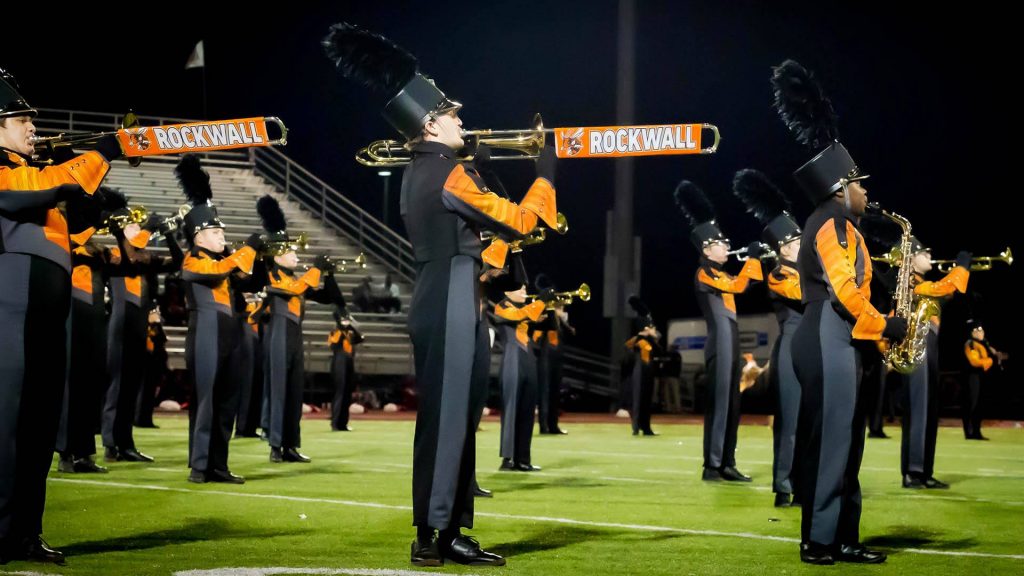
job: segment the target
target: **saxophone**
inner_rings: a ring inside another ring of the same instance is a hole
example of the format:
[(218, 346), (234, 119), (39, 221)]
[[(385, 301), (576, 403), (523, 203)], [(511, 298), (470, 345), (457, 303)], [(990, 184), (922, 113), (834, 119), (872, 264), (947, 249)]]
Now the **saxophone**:
[(939, 308), (936, 299), (924, 296), (915, 296), (911, 283), (913, 276), (912, 272), (911, 224), (907, 219), (897, 214), (883, 210), (875, 203), (870, 203), (869, 210), (880, 213), (900, 226), (902, 230), (900, 245), (897, 250), (899, 267), (893, 309), (896, 316), (907, 320), (907, 334), (902, 341), (891, 343), (885, 355), (886, 361), (891, 368), (902, 374), (908, 374), (914, 371), (924, 360), (931, 317), (938, 314)]

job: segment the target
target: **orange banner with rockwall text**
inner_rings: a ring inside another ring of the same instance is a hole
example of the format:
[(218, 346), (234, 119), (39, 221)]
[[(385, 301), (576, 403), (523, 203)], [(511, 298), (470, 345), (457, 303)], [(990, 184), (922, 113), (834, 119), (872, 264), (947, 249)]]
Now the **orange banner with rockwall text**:
[(701, 134), (705, 124), (671, 124), (665, 125), (612, 126), (594, 127), (554, 128), (556, 150), (558, 158), (614, 158), (636, 156), (696, 154), (715, 152), (713, 148), (701, 149)]
[(269, 137), (264, 117), (249, 118), (122, 129), (117, 132), (117, 137), (127, 157), (131, 157), (209, 151), (272, 145), (276, 142)]

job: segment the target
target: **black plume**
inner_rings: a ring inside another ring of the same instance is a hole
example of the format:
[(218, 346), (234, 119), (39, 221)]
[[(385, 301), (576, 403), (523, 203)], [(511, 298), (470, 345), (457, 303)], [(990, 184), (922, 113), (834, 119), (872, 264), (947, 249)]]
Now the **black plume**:
[(629, 297), (628, 302), (629, 304), (639, 317), (650, 317), (650, 310), (644, 301), (639, 296), (634, 294)]
[(201, 167), (199, 157), (194, 154), (184, 154), (175, 168), (175, 173), (187, 199), (194, 206), (205, 204), (212, 198), (212, 190), (210, 184), (210, 175)]
[(128, 203), (127, 197), (118, 190), (109, 187), (101, 186), (99, 190), (102, 195), (102, 207), (104, 211), (113, 212), (127, 207)]
[(831, 103), (812, 73), (795, 61), (787, 59), (774, 69), (771, 80), (774, 91), (774, 106), (787, 127), (801, 143), (817, 152), (839, 138), (837, 122), (838, 118)]
[(733, 180), (733, 194), (746, 205), (747, 209), (762, 225), (766, 225), (781, 213), (790, 210), (790, 205), (787, 198), (783, 194), (765, 174), (757, 170), (751, 169), (742, 169), (735, 174)]
[(902, 236), (902, 228), (890, 219), (880, 214), (866, 213), (860, 219), (858, 226), (868, 245), (869, 251), (873, 254), (886, 252), (899, 244)]
[(674, 193), (676, 203), (685, 218), (692, 227), (715, 219), (714, 208), (702, 190), (695, 184), (688, 180), (682, 180), (677, 186)]
[(555, 285), (547, 275), (543, 273), (539, 273), (534, 280), (534, 287), (539, 293), (547, 289), (555, 290)]
[(397, 93), (417, 71), (418, 63), (413, 55), (381, 35), (367, 31), (357, 26), (342, 22), (331, 26), (328, 34), (321, 42), (327, 56), (334, 64), (338, 72), (346, 78), (361, 83), (374, 90), (385, 93), (389, 97)]
[(277, 200), (269, 195), (265, 195), (257, 200), (257, 211), (261, 219), (263, 227), (268, 233), (273, 233), (285, 231), (287, 227), (286, 218)]

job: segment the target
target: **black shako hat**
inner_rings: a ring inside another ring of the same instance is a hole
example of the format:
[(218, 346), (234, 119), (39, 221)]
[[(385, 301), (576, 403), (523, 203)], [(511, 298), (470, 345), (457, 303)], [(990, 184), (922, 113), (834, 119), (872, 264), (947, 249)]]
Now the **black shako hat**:
[(825, 94), (811, 72), (793, 60), (786, 60), (773, 69), (771, 81), (774, 89), (774, 106), (785, 124), (799, 142), (814, 152), (814, 156), (794, 172), (794, 178), (815, 205), (829, 198), (848, 184), (869, 177), (861, 172), (847, 149), (839, 142), (838, 119), (831, 102)]
[(802, 230), (791, 215), (789, 201), (765, 174), (753, 169), (742, 169), (735, 174), (733, 180), (733, 194), (747, 206), (747, 210), (763, 225), (762, 240), (777, 251), (784, 244), (801, 236)]
[(346, 78), (360, 83), (388, 98), (383, 111), (384, 118), (408, 140), (419, 137), (423, 127), (431, 117), (461, 108), (461, 103), (449, 99), (436, 85), (433, 80), (419, 72), (417, 59), (410, 53), (383, 36), (363, 29), (355, 25), (342, 22), (331, 26), (328, 34), (322, 41), (323, 48), (339, 73)]
[(27, 115), (33, 117), (37, 116), (37, 110), (31, 107), (20, 94), (20, 90), (17, 82), (13, 75), (1, 68), (0, 69), (0, 117), (21, 116)]
[(192, 245), (194, 241), (195, 234), (204, 229), (226, 227), (219, 219), (216, 207), (212, 202), (212, 189), (210, 185), (210, 175), (201, 167), (199, 157), (193, 154), (184, 154), (175, 169), (175, 173), (186, 197), (191, 207), (183, 218), (182, 229), (187, 241)]
[(688, 180), (681, 180), (674, 191), (675, 201), (685, 219), (689, 224), (691, 229), (690, 240), (699, 251), (713, 242), (730, 242), (718, 227), (715, 217), (714, 208), (702, 190), (695, 184)]

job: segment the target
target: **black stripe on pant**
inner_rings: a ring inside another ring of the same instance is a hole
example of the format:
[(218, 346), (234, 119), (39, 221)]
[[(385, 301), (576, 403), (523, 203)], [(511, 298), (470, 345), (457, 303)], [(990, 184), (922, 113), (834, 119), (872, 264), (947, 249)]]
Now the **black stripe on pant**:
[(511, 459), (515, 462), (526, 464), (531, 463), (531, 449), (535, 410), (537, 403), (536, 363), (532, 352), (521, 348), (516, 339), (514, 327), (502, 327), (506, 337), (501, 373), (503, 405), (500, 419), (501, 425), (501, 436), (500, 457)]
[(228, 447), (234, 422), (238, 400), (236, 381), (232, 374), (234, 367), (230, 361), (238, 343), (239, 324), (233, 316), (208, 310), (190, 311), (188, 330), (186, 338), (186, 362), (194, 393), (190, 409), (190, 449), (189, 464), (192, 469), (200, 471), (228, 470)]
[(925, 478), (933, 477), (938, 423), (939, 393), (938, 344), (938, 334), (934, 329), (930, 329), (926, 338), (926, 353), (921, 365), (909, 374), (904, 375), (903, 400), (904, 412), (902, 422), (901, 457), (901, 475), (918, 474)]
[(330, 371), (335, 391), (332, 406), (332, 413), (331, 426), (333, 430), (343, 430), (347, 428), (349, 420), (349, 411), (355, 386), (354, 361), (353, 357), (340, 348), (341, 344), (339, 344), (339, 349), (333, 352)]
[(863, 413), (858, 403), (859, 384), (861, 375), (860, 351), (851, 339), (851, 326), (836, 313), (828, 301), (813, 301), (808, 304), (793, 340), (794, 366), (801, 388), (801, 404), (797, 434), (800, 480), (797, 487), (802, 506), (801, 541), (829, 546), (858, 543), (861, 508), (861, 493), (858, 476), (864, 447), (865, 425)]
[(70, 276), (64, 268), (46, 259), (18, 253), (0, 253), (0, 348), (0, 540), (29, 538), (41, 535), (47, 475), (52, 462), (61, 411), (68, 355), (68, 328), (71, 294)]
[(104, 446), (125, 449), (135, 449), (132, 427), (134, 423), (138, 392), (144, 373), (144, 364), (147, 352), (146, 347), (147, 314), (140, 307), (126, 301), (122, 307), (113, 307), (108, 334), (108, 366), (110, 381), (103, 410), (102, 439)]
[(264, 338), (264, 356), (265, 368), (264, 385), (269, 387), (270, 392), (269, 415), (269, 442), (272, 447), (287, 448), (297, 448), (301, 446), (300, 422), (302, 413), (302, 398), (304, 385), (303, 344), (301, 326), (282, 315), (273, 315), (267, 326)]
[(735, 454), (740, 412), (740, 397), (739, 384), (742, 367), (739, 360), (739, 341), (737, 323), (733, 320), (722, 317), (716, 317), (715, 323), (708, 323), (709, 332), (705, 347), (706, 373), (707, 386), (704, 429), (704, 467), (717, 469), (726, 466), (735, 466)]
[(792, 352), (793, 335), (799, 323), (799, 317), (793, 317), (783, 324), (774, 348), (771, 361), (771, 384), (776, 393), (777, 402), (773, 427), (773, 489), (774, 493), (793, 494), (793, 487), (794, 457), (798, 416), (800, 407), (800, 385), (794, 368)]
[(58, 452), (78, 458), (90, 456), (96, 453), (95, 432), (99, 423), (105, 392), (109, 381), (106, 362), (107, 354), (107, 319), (104, 306), (89, 304), (77, 299), (71, 299), (71, 345), (66, 393), (63, 404), (61, 426), (56, 448)]

